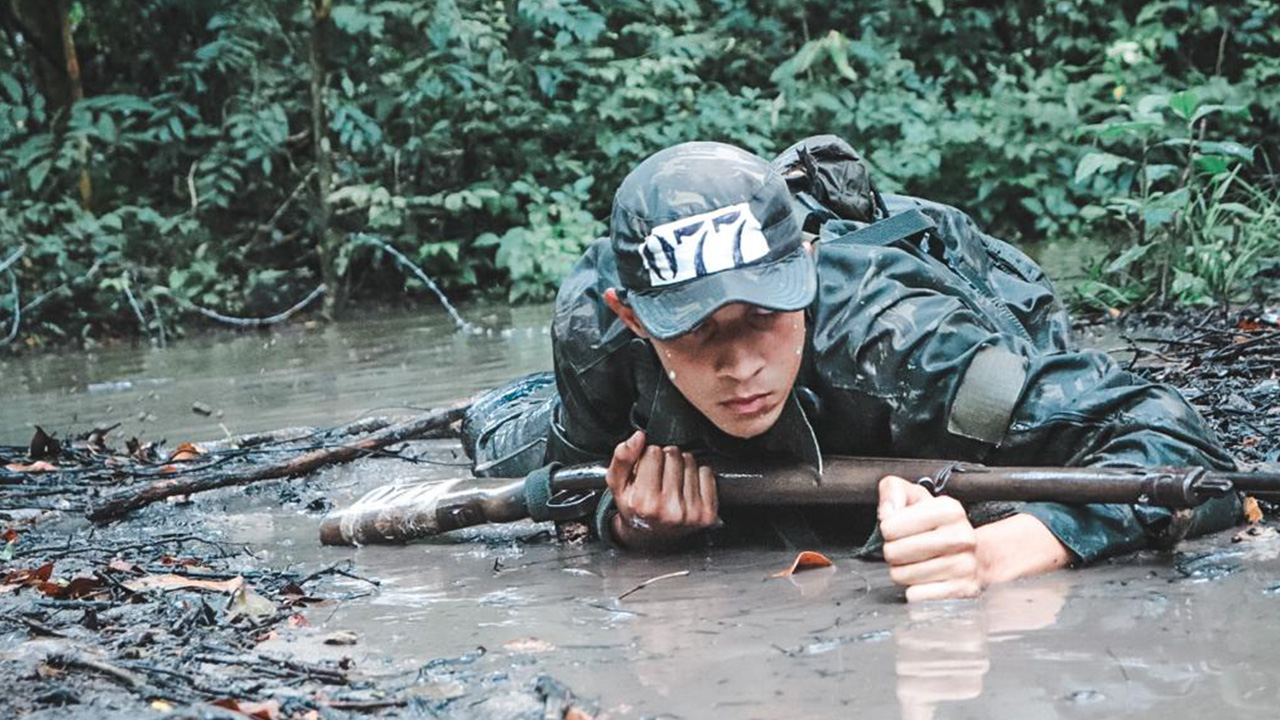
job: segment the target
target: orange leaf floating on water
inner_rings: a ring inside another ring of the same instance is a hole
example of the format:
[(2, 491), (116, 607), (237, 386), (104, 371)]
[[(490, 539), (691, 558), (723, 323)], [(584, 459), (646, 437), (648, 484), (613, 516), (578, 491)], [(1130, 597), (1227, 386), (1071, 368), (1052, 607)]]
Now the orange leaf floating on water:
[(44, 460), (24, 465), (16, 463), (8, 464), (4, 467), (8, 470), (15, 472), (28, 472), (32, 473), (45, 472), (53, 472), (58, 470), (58, 467)]
[(178, 446), (169, 458), (169, 462), (183, 461), (193, 459), (204, 453), (201, 449), (192, 443), (188, 442), (184, 442)]
[(823, 554), (815, 551), (802, 551), (796, 557), (792, 563), (788, 568), (774, 574), (773, 577), (782, 577), (791, 575), (803, 570), (834, 566), (833, 562)]

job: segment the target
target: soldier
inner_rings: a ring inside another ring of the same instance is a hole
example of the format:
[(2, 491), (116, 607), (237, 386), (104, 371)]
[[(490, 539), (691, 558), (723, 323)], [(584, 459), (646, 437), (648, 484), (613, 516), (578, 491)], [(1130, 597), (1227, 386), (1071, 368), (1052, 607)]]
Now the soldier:
[[(1102, 353), (1073, 348), (1066, 315), (1039, 267), (1012, 246), (984, 234), (959, 210), (918, 199), (877, 193), (852, 147), (830, 135), (798, 142), (772, 163), (730, 145), (704, 142), (679, 144), (648, 157), (625, 178), (614, 199), (609, 236), (592, 244), (558, 292), (553, 327), (555, 382), (531, 380), (482, 401), (463, 429), (479, 474), (518, 476), (545, 463), (609, 462), (608, 493), (600, 502), (594, 527), (602, 540), (632, 550), (676, 547), (722, 524), (707, 455), (793, 459), (818, 465), (822, 454), (946, 458), (1002, 465), (1199, 465), (1229, 470), (1235, 464), (1179, 393), (1125, 372)], [(989, 585), (1232, 525), (1241, 517), (1238, 497), (1221, 498), (1180, 516), (1147, 506), (1031, 504), (977, 510), (892, 475), (881, 481), (879, 505), (864, 512), (724, 516), (725, 531), (769, 528), (799, 544), (832, 530), (882, 555), (909, 600), (973, 596)]]

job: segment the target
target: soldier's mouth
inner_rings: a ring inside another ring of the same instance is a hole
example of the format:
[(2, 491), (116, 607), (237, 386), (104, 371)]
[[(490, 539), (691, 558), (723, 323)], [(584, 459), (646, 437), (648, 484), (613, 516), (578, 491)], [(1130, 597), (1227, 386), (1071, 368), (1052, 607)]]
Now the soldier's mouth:
[(735, 397), (720, 403), (733, 414), (746, 415), (756, 414), (769, 407), (769, 399), (772, 393), (765, 392)]

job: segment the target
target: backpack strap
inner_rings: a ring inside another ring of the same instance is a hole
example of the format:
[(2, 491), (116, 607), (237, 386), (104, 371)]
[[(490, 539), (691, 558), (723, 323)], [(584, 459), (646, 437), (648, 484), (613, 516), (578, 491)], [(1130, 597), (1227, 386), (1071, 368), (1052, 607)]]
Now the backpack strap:
[(890, 245), (900, 240), (907, 239), (936, 229), (936, 224), (920, 211), (912, 209), (889, 217), (837, 238), (839, 242), (882, 247)]

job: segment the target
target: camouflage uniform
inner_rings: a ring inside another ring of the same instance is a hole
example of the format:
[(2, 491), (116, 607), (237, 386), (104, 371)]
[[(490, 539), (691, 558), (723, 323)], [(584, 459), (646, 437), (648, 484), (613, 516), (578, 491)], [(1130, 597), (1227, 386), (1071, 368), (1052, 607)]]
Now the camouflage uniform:
[[(984, 233), (960, 210), (911, 197), (888, 195), (859, 220), (821, 210), (841, 204), (839, 187), (822, 187), (822, 174), (838, 163), (809, 171), (808, 192), (796, 194), (816, 209), (818, 294), (806, 312), (808, 329), (802, 369), (779, 422), (763, 436), (746, 442), (725, 435), (697, 412), (666, 377), (651, 345), (630, 332), (601, 299), (606, 288), (620, 287), (615, 257), (606, 238), (592, 244), (559, 290), (553, 324), (555, 385), (534, 379), (491, 406), (468, 422), (468, 444), (477, 455), (477, 472), (517, 476), (545, 463), (607, 461), (616, 445), (638, 428), (646, 431), (649, 443), (676, 445), (696, 453), (790, 455), (805, 463), (825, 454), (958, 459), (997, 465), (1090, 466), (1197, 465), (1230, 470), (1235, 465), (1200, 417), (1176, 391), (1124, 371), (1104, 353), (1074, 347), (1067, 317), (1042, 271), (1017, 249)], [(1026, 503), (1014, 508), (1040, 519), (1080, 563), (1144, 547), (1168, 533), (1172, 515), (1166, 510), (1144, 506)], [(1240, 521), (1240, 502), (1235, 496), (1209, 502), (1192, 512), (1189, 534), (1220, 530)], [(843, 509), (847, 526), (864, 532), (874, 526), (874, 508)], [(606, 496), (597, 515), (597, 529), (606, 537), (613, 506)], [(846, 194), (844, 206), (861, 204)]]

